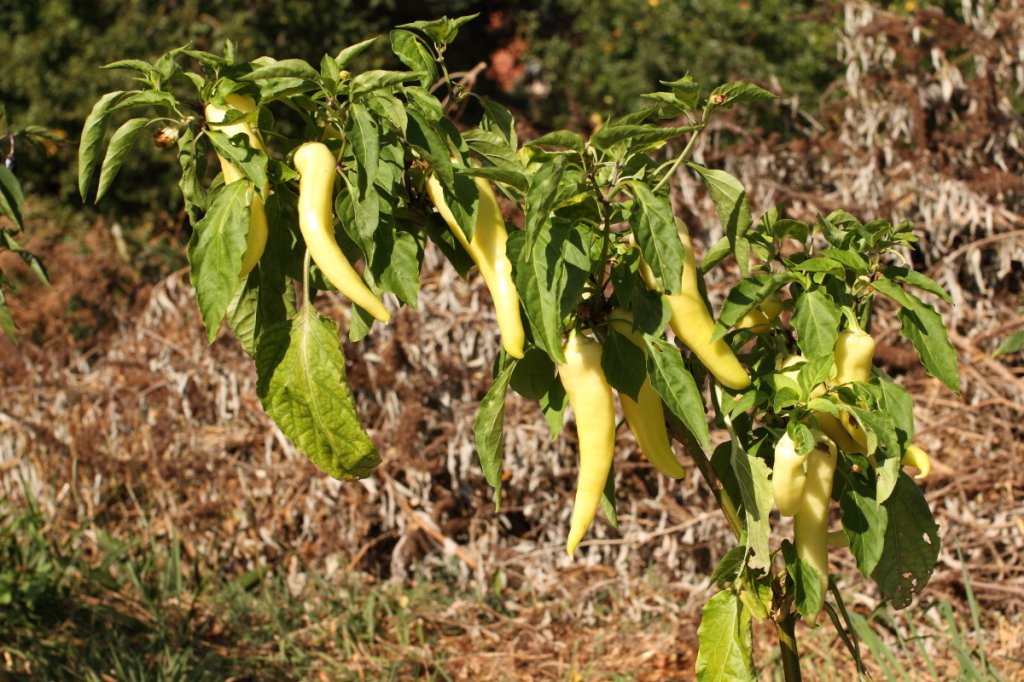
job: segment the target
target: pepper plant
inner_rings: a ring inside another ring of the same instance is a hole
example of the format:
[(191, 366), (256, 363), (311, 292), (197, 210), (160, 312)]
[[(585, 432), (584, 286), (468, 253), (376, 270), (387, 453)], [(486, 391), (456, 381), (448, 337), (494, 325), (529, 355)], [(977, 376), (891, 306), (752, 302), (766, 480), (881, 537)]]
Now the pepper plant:
[[(612, 392), (636, 406), (626, 420), (651, 461), (667, 475), (682, 476), (669, 433), (706, 480), (736, 539), (710, 577), (715, 592), (703, 609), (696, 677), (709, 680), (753, 678), (752, 620), (770, 620), (777, 628), (787, 680), (800, 679), (797, 621), (816, 627), (828, 617), (863, 672), (855, 633), (828, 565), (828, 552), (850, 551), (861, 574), (898, 609), (926, 586), (940, 549), (937, 527), (918, 485), (903, 471), (904, 461), (924, 471), (928, 456), (915, 446), (912, 398), (871, 360), (874, 300), (888, 298), (927, 371), (955, 391), (959, 387), (955, 355), (939, 315), (919, 292), (950, 300), (940, 286), (912, 268), (904, 256), (915, 240), (909, 223), (862, 222), (843, 210), (803, 223), (776, 206), (757, 217), (739, 180), (688, 158), (695, 142), (720, 110), (774, 97), (753, 83), (733, 82), (706, 91), (688, 75), (666, 83), (640, 111), (609, 121), (588, 137), (567, 129), (520, 141), (510, 111), (451, 80), (444, 52), (470, 16), (400, 25), (388, 37), (402, 69), (356, 72), (351, 63), (377, 39), (368, 40), (312, 63), (264, 57), (244, 62), (229, 42), (223, 55), (177, 48), (152, 63), (130, 59), (107, 66), (134, 72), (139, 88), (103, 95), (86, 121), (80, 147), (79, 188), (101, 199), (144, 130), (154, 131), (156, 144), (177, 149), (183, 201), (195, 228), (187, 251), (199, 310), (211, 342), (226, 324), (255, 362), (261, 405), (282, 430), (325, 474), (346, 480), (370, 475), (380, 460), (348, 389), (338, 323), (316, 311), (312, 301), (332, 284), (355, 298), (347, 334), (357, 342), (401, 305), (416, 307), (425, 250), (438, 249), (461, 274), (479, 265), (497, 307), (503, 342), (474, 426), (480, 464), (501, 508), (504, 400), (510, 390), (538, 402), (554, 438), (562, 431), (567, 406), (573, 407), (579, 438), (579, 482), (568, 549), (572, 553), (600, 507), (615, 524), (612, 464), (616, 424)], [(687, 229), (673, 211), (672, 178), (683, 172), (694, 173), (706, 186), (726, 235), (697, 262)], [(707, 301), (702, 277), (716, 267), (739, 275), (714, 319)], [(458, 128), (452, 116), (469, 99), (483, 112), (476, 127)], [(518, 207), (522, 223), (504, 224), (494, 193)], [(709, 422), (729, 432), (729, 441), (712, 450)], [(797, 529), (773, 512), (775, 493)], [(106, 128), (126, 112), (134, 113), (106, 139)], [(848, 353), (854, 335), (869, 352)]]

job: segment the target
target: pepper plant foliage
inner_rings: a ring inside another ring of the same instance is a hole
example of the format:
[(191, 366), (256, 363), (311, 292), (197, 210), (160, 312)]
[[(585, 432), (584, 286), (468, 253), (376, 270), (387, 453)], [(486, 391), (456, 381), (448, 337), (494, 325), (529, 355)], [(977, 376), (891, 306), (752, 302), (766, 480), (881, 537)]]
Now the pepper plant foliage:
[[(449, 79), (444, 50), (471, 16), (401, 25), (388, 38), (404, 69), (354, 72), (350, 64), (374, 39), (346, 48), (314, 65), (301, 60), (239, 59), (230, 43), (222, 56), (181, 47), (150, 63), (128, 59), (108, 66), (133, 72), (139, 88), (109, 93), (97, 102), (84, 127), (80, 148), (79, 189), (102, 198), (143, 131), (155, 132), (158, 144), (176, 144), (181, 192), (195, 229), (188, 251), (199, 309), (211, 341), (225, 322), (255, 362), (261, 403), (283, 432), (326, 473), (337, 478), (367, 477), (380, 458), (359, 420), (346, 380), (338, 323), (318, 313), (310, 301), (329, 285), (308, 258), (297, 218), (297, 178), (290, 156), (304, 141), (322, 141), (336, 154), (335, 235), (348, 259), (364, 261), (363, 279), (391, 305), (416, 306), (424, 251), (437, 248), (464, 274), (473, 263), (433, 207), (424, 186), (432, 173), (466, 238), (471, 240), (481, 202), (475, 179), (483, 177), (523, 211), (522, 225), (510, 225), (506, 250), (522, 306), (527, 341), (523, 359), (499, 352), (492, 385), (481, 404), (474, 430), (483, 471), (500, 504), (504, 399), (509, 389), (539, 402), (554, 438), (562, 429), (567, 396), (557, 374), (566, 337), (573, 328), (602, 342), (605, 378), (621, 394), (635, 397), (647, 377), (664, 403), (673, 434), (709, 483), (738, 540), (711, 576), (717, 591), (705, 608), (697, 670), (699, 679), (745, 679), (753, 676), (751, 620), (771, 619), (779, 629), (784, 658), (799, 670), (793, 628), (800, 617), (811, 624), (824, 605), (861, 669), (854, 633), (834, 581), (827, 600), (814, 569), (800, 559), (771, 511), (774, 444), (788, 432), (805, 456), (814, 446), (819, 415), (851, 416), (861, 430), (863, 447), (840, 452), (831, 493), (838, 528), (861, 571), (899, 609), (928, 582), (939, 548), (937, 529), (920, 489), (901, 468), (901, 456), (915, 435), (911, 397), (877, 366), (868, 380), (833, 386), (837, 336), (844, 327), (870, 329), (874, 300), (883, 296), (897, 305), (902, 328), (929, 372), (957, 391), (956, 359), (940, 317), (919, 293), (949, 298), (935, 282), (912, 269), (900, 256), (914, 241), (910, 225), (860, 221), (840, 210), (811, 224), (788, 218), (779, 206), (755, 218), (748, 196), (735, 177), (688, 160), (690, 148), (718, 110), (774, 96), (749, 82), (728, 83), (706, 93), (687, 75), (648, 95), (646, 109), (608, 122), (589, 138), (565, 129), (521, 142), (510, 111)], [(678, 293), (685, 260), (670, 197), (671, 179), (677, 172), (693, 172), (705, 182), (726, 235), (705, 254), (699, 274), (735, 262), (741, 275), (719, 311), (714, 337), (724, 338), (751, 374), (745, 390), (724, 389), (666, 330), (671, 310), (664, 296)], [(202, 107), (237, 92), (257, 103), (253, 113), (232, 112), (221, 124), (244, 120), (259, 132), (268, 152), (206, 125)], [(264, 196), (270, 236), (258, 266), (244, 279), (237, 274), (248, 234), (252, 193)], [(459, 129), (449, 115), (465, 97), (477, 99), (483, 114), (476, 128)], [(613, 307), (630, 312), (645, 347), (640, 349), (607, 323)], [(225, 184), (209, 162), (213, 150), (238, 167), (248, 181)], [(772, 300), (783, 310), (756, 332), (741, 321)], [(349, 337), (357, 341), (372, 331), (373, 318), (353, 305)], [(707, 411), (716, 426), (728, 429), (732, 439), (710, 453)], [(602, 507), (614, 524), (614, 491), (609, 484)], [(132, 111), (107, 140), (106, 128)], [(653, 290), (640, 274), (649, 267)]]

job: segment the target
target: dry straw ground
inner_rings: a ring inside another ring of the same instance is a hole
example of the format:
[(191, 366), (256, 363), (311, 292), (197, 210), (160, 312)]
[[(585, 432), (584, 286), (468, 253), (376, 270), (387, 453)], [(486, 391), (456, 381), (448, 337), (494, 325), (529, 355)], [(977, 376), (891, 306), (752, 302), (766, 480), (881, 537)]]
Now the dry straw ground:
[[(12, 305), (25, 337), (21, 347), (0, 340), (0, 495), (20, 500), (24, 482), (51, 516), (56, 532), (69, 533), (91, 518), (111, 532), (136, 533), (142, 513), (156, 538), (181, 537), (185, 553), (209, 570), (233, 576), (264, 564), (285, 577), (297, 599), (312, 575), (360, 574), (370, 581), (427, 581), (486, 590), (496, 581), (505, 588), (501, 608), (467, 597), (419, 618), (438, 638), (424, 659), (444, 655), (447, 671), (457, 679), (568, 679), (574, 670), (618, 671), (642, 680), (686, 679), (692, 671), (700, 606), (707, 597), (707, 575), (730, 545), (728, 533), (696, 471), (679, 483), (654, 475), (623, 434), (616, 467), (621, 533), (599, 523), (575, 563), (563, 555), (576, 464), (571, 427), (553, 443), (535, 405), (512, 398), (507, 408), (506, 478), (501, 512), (495, 514), (472, 445), (472, 418), (488, 383), (497, 334), (485, 288), (475, 277), (466, 283), (429, 253), (419, 311), (403, 310), (392, 325), (345, 349), (360, 409), (385, 463), (366, 481), (342, 484), (322, 476), (276, 429), (258, 406), (252, 363), (226, 334), (207, 348), (185, 273), (177, 271), (148, 286), (125, 256), (120, 231), (100, 221), (76, 243), (57, 243), (59, 227), (36, 215), (33, 246), (49, 264), (55, 287), (22, 291)], [(964, 26), (925, 12), (906, 19), (850, 3), (842, 46), (849, 74), (813, 116), (789, 102), (796, 134), (787, 142), (753, 136), (722, 150), (719, 140), (735, 132), (726, 121), (696, 153), (701, 160), (728, 167), (745, 181), (757, 209), (786, 198), (797, 218), (843, 206), (861, 216), (914, 220), (925, 236), (915, 262), (953, 291), (956, 308), (942, 307), (961, 361), (962, 396), (953, 395), (918, 368), (912, 350), (886, 315), (873, 331), (880, 344), (878, 362), (914, 395), (920, 442), (934, 455), (935, 472), (922, 484), (941, 528), (943, 550), (923, 601), (946, 600), (967, 614), (964, 567), (982, 610), (987, 650), (1008, 677), (1024, 674), (1024, 469), (1024, 365), (1018, 356), (990, 357), (998, 341), (1022, 325), (1020, 297), (1024, 236), (1020, 115), (1004, 101), (1007, 82), (1023, 83), (1024, 10), (1012, 1), (989, 12), (967, 2), (972, 19)], [(691, 179), (680, 178), (675, 196), (705, 244), (716, 236), (712, 209)], [(847, 556), (835, 551), (835, 565), (857, 611), (867, 613), (878, 601)], [(806, 634), (805, 646), (818, 661), (842, 660), (841, 645), (831, 637)], [(951, 41), (971, 46), (976, 59), (969, 75), (947, 57)], [(814, 666), (809, 679), (850, 678), (853, 666)], [(956, 676), (957, 662), (948, 651), (931, 651), (943, 680)], [(322, 309), (345, 322), (346, 304), (332, 297)], [(762, 662), (769, 662), (771, 635), (766, 629)], [(97, 538), (90, 531), (79, 539), (87, 551)], [(153, 252), (154, 243), (131, 246), (133, 253)], [(717, 282), (711, 296), (720, 297), (726, 282)]]

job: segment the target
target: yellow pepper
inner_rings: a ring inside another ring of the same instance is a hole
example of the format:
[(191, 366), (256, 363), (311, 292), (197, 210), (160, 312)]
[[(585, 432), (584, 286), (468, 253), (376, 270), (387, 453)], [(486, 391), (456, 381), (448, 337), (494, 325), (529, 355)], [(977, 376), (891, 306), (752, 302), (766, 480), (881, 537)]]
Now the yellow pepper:
[(828, 556), (829, 526), (829, 510), (833, 480), (837, 459), (836, 447), (831, 441), (823, 440), (808, 454), (806, 481), (801, 505), (794, 518), (794, 537), (797, 557), (817, 571), (822, 599), (827, 589), (829, 573)]
[(777, 442), (774, 452), (774, 461), (772, 475), (772, 488), (775, 501), (781, 515), (786, 516), (793, 516), (799, 512), (801, 508), (807, 477), (804, 467), (807, 457), (799, 455), (796, 450), (796, 445), (787, 432)]
[[(724, 339), (710, 341), (715, 324), (699, 291), (697, 268), (691, 240), (684, 224), (677, 220), (677, 232), (685, 252), (682, 276), (678, 294), (665, 295), (671, 310), (670, 325), (680, 341), (690, 349), (708, 370), (722, 385), (735, 390), (742, 390), (750, 385), (750, 377)], [(649, 289), (658, 290), (657, 282), (649, 266), (641, 260), (640, 273)]]
[(376, 319), (384, 323), (390, 322), (391, 317), (381, 301), (366, 285), (340, 249), (335, 239), (333, 229), (333, 188), (336, 172), (336, 159), (328, 147), (318, 142), (307, 142), (294, 152), (293, 162), (300, 176), (298, 208), (300, 230), (311, 257), (329, 282), (354, 303), (368, 312)]
[(575, 416), (578, 434), (580, 463), (576, 492), (567, 544), (567, 552), (571, 557), (595, 517), (612, 463), (615, 439), (615, 416), (612, 389), (608, 383), (601, 367), (602, 349), (600, 343), (572, 331), (564, 347), (565, 363), (558, 366), (558, 373)]
[(438, 211), (456, 238), (477, 265), (491, 294), (504, 349), (512, 357), (523, 358), (525, 335), (521, 317), (519, 296), (513, 280), (511, 263), (506, 254), (507, 231), (493, 189), (484, 178), (476, 177), (476, 184), (479, 191), (479, 208), (472, 239), (468, 241), (443, 196), (442, 186), (435, 176), (431, 175), (427, 181), (427, 192)]

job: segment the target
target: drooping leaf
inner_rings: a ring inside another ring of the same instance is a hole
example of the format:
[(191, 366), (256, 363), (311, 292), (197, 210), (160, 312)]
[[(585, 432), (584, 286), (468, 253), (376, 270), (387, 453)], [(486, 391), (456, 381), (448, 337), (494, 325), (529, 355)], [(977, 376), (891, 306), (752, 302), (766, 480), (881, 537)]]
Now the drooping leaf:
[(905, 308), (900, 310), (899, 315), (902, 325), (901, 329), (903, 336), (909, 339), (917, 351), (928, 374), (939, 379), (954, 392), (959, 392), (959, 376), (956, 353), (948, 338), (948, 334), (941, 316), (930, 306), (923, 303), (913, 310)]
[(711, 445), (701, 394), (692, 376), (687, 370), (678, 349), (663, 339), (646, 334), (644, 338), (647, 347), (648, 370), (652, 385), (661, 397), (667, 407), (686, 427), (702, 447), (707, 448)]
[(696, 163), (688, 162), (689, 166), (701, 176), (708, 190), (717, 212), (722, 226), (736, 256), (742, 274), (746, 276), (748, 268), (747, 258), (741, 258), (738, 246), (753, 223), (752, 219), (749, 198), (739, 181), (733, 176), (725, 171), (708, 169)]
[[(853, 455), (845, 455), (837, 468), (836, 475), (843, 483), (843, 492), (839, 501), (842, 512), (843, 530), (850, 542), (850, 550), (856, 559), (858, 568), (865, 577), (870, 577), (882, 556), (889, 519), (886, 507), (876, 500), (876, 487), (867, 459)], [(852, 465), (856, 465), (856, 472)]]
[(347, 383), (344, 358), (335, 321), (318, 314), (310, 305), (305, 305), (293, 320), (274, 324), (260, 335), (256, 357), (257, 393), (265, 410), (287, 437), (323, 472), (335, 478), (344, 480), (369, 476), (380, 461), (376, 448), (361, 424)]
[(502, 467), (504, 438), (503, 431), (505, 408), (505, 399), (509, 383), (518, 361), (502, 354), (496, 362), (504, 361), (489, 390), (481, 402), (474, 424), (474, 433), (477, 451), (485, 478), (494, 491), (495, 512), (500, 508)]
[(678, 293), (680, 285), (685, 253), (677, 232), (674, 215), (668, 198), (656, 196), (646, 184), (635, 182), (630, 184), (636, 198), (630, 217), (630, 224), (645, 261), (650, 267), (666, 294)]
[(911, 603), (913, 595), (922, 591), (932, 575), (940, 549), (938, 526), (933, 519), (925, 496), (909, 476), (901, 472), (893, 493), (883, 504), (889, 516), (881, 557), (871, 576), (895, 609), (903, 609)]
[(754, 671), (752, 663), (752, 617), (734, 592), (725, 590), (717, 593), (705, 603), (698, 632), (699, 647), (696, 665), (696, 679), (700, 682), (735, 682), (754, 679)]
[(84, 122), (78, 156), (78, 184), (81, 197), (84, 202), (98, 160), (109, 115), (109, 111), (120, 99), (125, 93), (121, 91), (115, 91), (103, 95), (96, 103)]
[(145, 118), (133, 118), (122, 124), (112, 136), (101, 166), (99, 181), (96, 198), (97, 202), (103, 197), (125, 162), (140, 133), (150, 121)]
[(0, 214), (11, 219), (19, 231), (24, 229), (22, 214), (22, 207), (24, 199), (20, 184), (13, 172), (4, 164), (0, 163)]
[(244, 178), (222, 188), (213, 199), (209, 212), (195, 225), (188, 249), (188, 258), (191, 268), (190, 280), (196, 292), (197, 300), (209, 343), (213, 342), (230, 303), (244, 284), (239, 276), (249, 226), (250, 214), (246, 200), (250, 185)]

